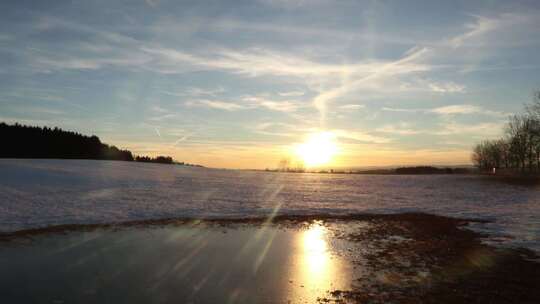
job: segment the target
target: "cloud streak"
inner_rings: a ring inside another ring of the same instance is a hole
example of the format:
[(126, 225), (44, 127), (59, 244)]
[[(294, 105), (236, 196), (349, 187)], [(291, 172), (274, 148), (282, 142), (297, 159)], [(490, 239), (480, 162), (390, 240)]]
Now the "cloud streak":
[(189, 107), (193, 107), (200, 106), (216, 109), (228, 111), (233, 111), (245, 109), (249, 108), (241, 104), (227, 101), (213, 100), (204, 99), (200, 99), (198, 100), (191, 100), (186, 102), (185, 105)]
[(472, 114), (484, 116), (501, 117), (506, 117), (511, 114), (503, 112), (490, 110), (479, 106), (467, 104), (462, 104), (460, 105), (451, 105), (428, 109), (423, 109), (413, 108), (409, 109), (405, 108), (400, 108), (382, 107), (382, 111), (392, 112), (413, 113), (435, 114), (447, 116), (450, 115), (472, 115)]

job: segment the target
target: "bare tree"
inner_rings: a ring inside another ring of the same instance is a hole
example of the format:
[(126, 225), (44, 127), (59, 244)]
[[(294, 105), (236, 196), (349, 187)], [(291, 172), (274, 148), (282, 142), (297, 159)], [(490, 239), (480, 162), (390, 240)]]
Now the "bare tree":
[(531, 120), (531, 126), (530, 130), (531, 134), (531, 139), (532, 153), (536, 163), (536, 171), (540, 173), (540, 90), (534, 93), (534, 98), (532, 103), (528, 105), (526, 109), (527, 113)]
[(510, 139), (510, 152), (517, 163), (518, 167), (520, 167), (522, 171), (525, 171), (528, 158), (529, 146), (529, 138), (528, 131), (529, 127), (528, 118), (524, 115), (513, 115), (507, 125), (506, 130), (507, 135)]
[(474, 147), (472, 157), (473, 162), (478, 168), (485, 169), (508, 167), (510, 162), (509, 157), (509, 146), (507, 142), (502, 139), (497, 140), (487, 140), (483, 141)]
[(289, 159), (285, 158), (283, 159), (281, 159), (278, 165), (278, 170), (284, 172), (289, 170), (290, 168), (290, 163)]
[(504, 139), (482, 141), (474, 147), (472, 155), (472, 161), (478, 168), (486, 170), (493, 168), (516, 168), (523, 172), (527, 171), (532, 172), (540, 172), (540, 90), (535, 95), (533, 102), (525, 106), (525, 114), (519, 114), (510, 117), (505, 129), (505, 135)]
[(533, 102), (527, 105), (526, 108), (527, 114), (534, 118), (536, 120), (540, 120), (540, 90), (534, 93)]
[(479, 143), (473, 148), (473, 152), (471, 158), (473, 163), (477, 168), (481, 169), (485, 169), (485, 164), (486, 158), (484, 154), (484, 152), (483, 143)]

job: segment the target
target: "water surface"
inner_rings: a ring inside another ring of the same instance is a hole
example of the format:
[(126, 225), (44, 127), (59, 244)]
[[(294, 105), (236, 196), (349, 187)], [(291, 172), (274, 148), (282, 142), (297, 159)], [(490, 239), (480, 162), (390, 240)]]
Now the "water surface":
[(345, 263), (341, 250), (347, 246), (346, 241), (332, 237), (326, 226), (315, 222), (300, 228), (280, 227), (273, 225), (249, 225), (207, 226), (203, 224), (155, 227), (123, 228), (117, 231), (102, 229), (91, 231), (76, 231), (65, 234), (45, 234), (37, 236), (31, 241), (19, 239), (0, 244), (0, 294), (4, 303), (178, 303), (179, 299), (183, 303), (316, 303), (318, 298), (328, 297), (330, 292), (336, 289), (350, 289), (352, 276), (351, 263)]

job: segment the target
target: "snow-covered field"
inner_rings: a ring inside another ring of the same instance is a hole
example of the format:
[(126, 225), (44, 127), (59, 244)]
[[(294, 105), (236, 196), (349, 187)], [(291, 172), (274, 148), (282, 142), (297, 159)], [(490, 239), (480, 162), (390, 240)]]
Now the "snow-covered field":
[(495, 220), (493, 224), (477, 227), (498, 235), (508, 235), (514, 238), (511, 243), (523, 245), (540, 251), (540, 188), (536, 187), (505, 184), (481, 177), (452, 175), (408, 176), (337, 175), (315, 174), (291, 174), (209, 169), (167, 165), (112, 161), (76, 160), (21, 160), (0, 159), (0, 231), (4, 232), (62, 224), (95, 223), (109, 223), (135, 220), (180, 217), (247, 217), (267, 215), (276, 212), (282, 214), (294, 214), (420, 211), (452, 216), (478, 217)]

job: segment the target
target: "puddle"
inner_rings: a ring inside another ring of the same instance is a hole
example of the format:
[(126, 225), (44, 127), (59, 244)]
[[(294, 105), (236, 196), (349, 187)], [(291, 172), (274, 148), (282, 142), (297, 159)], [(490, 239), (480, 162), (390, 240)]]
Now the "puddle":
[(217, 225), (188, 225), (145, 228), (127, 228), (116, 231), (104, 229), (87, 232), (71, 232), (67, 234), (47, 234), (38, 236), (31, 242), (13, 242), (2, 244), (0, 248), (0, 287), (3, 301), (10, 303), (34, 302), (53, 303), (91, 303), (103, 302), (146, 303), (150, 302), (169, 303), (181, 301), (185, 303), (315, 303), (317, 299), (327, 297), (332, 290), (350, 288), (351, 270), (336, 248), (346, 248), (345, 240), (330, 239), (332, 234), (324, 224), (317, 222), (298, 228), (269, 225), (256, 226), (239, 224), (225, 227)]

